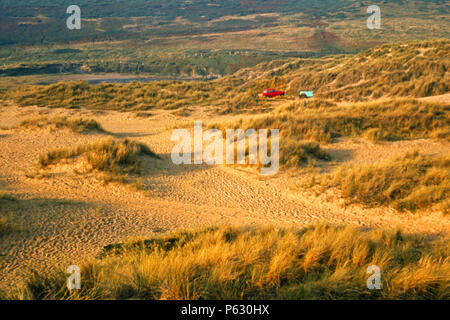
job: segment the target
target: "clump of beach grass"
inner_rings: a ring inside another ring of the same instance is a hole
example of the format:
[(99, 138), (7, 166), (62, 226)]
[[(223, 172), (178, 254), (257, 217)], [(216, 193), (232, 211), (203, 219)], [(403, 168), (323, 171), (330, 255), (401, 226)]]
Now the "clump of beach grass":
[(92, 170), (96, 170), (110, 174), (110, 177), (120, 177), (135, 174), (140, 174), (142, 170), (140, 157), (146, 156), (155, 159), (161, 158), (156, 154), (147, 146), (141, 143), (127, 139), (118, 139), (108, 138), (86, 145), (80, 145), (73, 149), (59, 148), (52, 150), (40, 156), (39, 161), (42, 168), (56, 163), (63, 159), (69, 159), (83, 156), (84, 160), (91, 166)]
[(428, 208), (433, 205), (438, 205), (444, 213), (449, 212), (450, 180), (450, 155), (435, 156), (425, 155), (414, 152), (393, 159), (370, 165), (352, 166), (354, 167), (344, 166), (322, 179), (321, 185), (328, 187), (336, 187), (340, 190), (343, 197), (353, 201), (360, 202), (371, 206), (390, 205), (399, 210), (414, 210)]

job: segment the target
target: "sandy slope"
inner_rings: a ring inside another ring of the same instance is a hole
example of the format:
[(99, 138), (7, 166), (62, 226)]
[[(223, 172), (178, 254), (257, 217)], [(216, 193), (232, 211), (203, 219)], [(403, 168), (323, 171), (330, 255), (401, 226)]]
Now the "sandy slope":
[[(321, 221), (338, 224), (350, 224), (369, 227), (400, 227), (409, 232), (432, 234), (450, 233), (450, 219), (436, 212), (410, 214), (397, 212), (387, 208), (365, 209), (360, 206), (345, 206), (335, 193), (330, 191), (319, 195), (291, 190), (291, 186), (306, 174), (289, 172), (270, 178), (262, 178), (251, 171), (232, 167), (176, 166), (171, 163), (169, 154), (174, 144), (170, 140), (171, 129), (179, 121), (184, 121), (165, 111), (159, 111), (149, 118), (141, 119), (131, 113), (109, 112), (95, 112), (83, 110), (52, 110), (34, 107), (21, 108), (3, 103), (0, 107), (0, 139), (0, 189), (16, 194), (20, 201), (10, 203), (7, 208), (23, 226), (24, 231), (0, 238), (0, 272), (3, 285), (9, 283), (28, 267), (40, 269), (56, 264), (63, 268), (98, 254), (102, 246), (136, 237), (159, 234), (180, 228), (191, 228), (216, 224), (298, 226)], [(48, 176), (40, 179), (35, 176), (39, 154), (55, 147), (68, 147), (97, 140), (107, 134), (82, 135), (63, 130), (51, 132), (47, 129), (6, 129), (22, 120), (46, 113), (50, 115), (70, 115), (94, 118), (116, 137), (129, 137), (148, 144), (154, 151), (163, 155), (156, 168), (148, 168), (142, 178), (143, 190), (115, 183), (105, 185), (95, 174), (76, 174), (72, 165), (58, 165), (45, 172)], [(373, 144), (361, 139), (345, 139), (327, 147), (340, 162), (369, 163), (414, 150), (432, 154), (449, 151), (449, 144), (425, 140)], [(186, 122), (198, 119), (211, 119), (211, 116), (197, 111)]]

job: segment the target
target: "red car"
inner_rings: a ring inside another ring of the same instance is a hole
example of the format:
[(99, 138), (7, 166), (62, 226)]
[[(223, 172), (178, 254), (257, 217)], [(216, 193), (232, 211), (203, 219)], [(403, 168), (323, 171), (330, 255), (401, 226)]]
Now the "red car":
[(265, 92), (260, 93), (259, 96), (262, 97), (270, 98), (274, 97), (283, 96), (285, 95), (285, 91), (283, 91), (272, 89), (267, 89), (263, 91)]

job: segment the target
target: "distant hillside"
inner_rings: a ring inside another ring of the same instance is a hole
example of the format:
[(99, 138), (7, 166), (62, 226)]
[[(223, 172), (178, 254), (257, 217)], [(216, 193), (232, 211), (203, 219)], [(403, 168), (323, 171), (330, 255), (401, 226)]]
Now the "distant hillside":
[[(336, 0), (202, 0), (182, 1), (174, 0), (158, 1), (136, 0), (101, 0), (97, 1), (79, 0), (76, 4), (81, 8), (82, 24), (81, 30), (70, 30), (66, 29), (67, 7), (75, 3), (69, 0), (2, 0), (0, 4), (0, 44), (41, 44), (121, 40), (129, 40), (133, 39), (150, 40), (158, 39), (152, 46), (177, 46), (178, 41), (190, 40), (182, 46), (206, 49), (212, 46), (220, 48), (230, 48), (300, 50), (359, 50), (390, 41), (413, 40), (450, 37), (448, 22), (450, 10), (446, 0), (413, 1), (376, 1), (382, 12), (382, 30), (368, 30), (366, 26), (367, 7), (374, 4), (372, 1)], [(238, 37), (217, 37), (217, 33), (230, 34), (238, 32)], [(166, 39), (170, 37), (182, 37), (178, 39)]]
[(0, 5), (0, 77), (7, 76), (68, 73), (78, 73), (83, 65), (93, 73), (109, 72), (159, 75), (166, 76), (190, 76), (229, 75), (240, 69), (254, 66), (262, 62), (290, 58), (321, 57), (333, 54), (354, 54), (383, 44), (417, 40), (450, 39), (450, 8), (447, 1), (440, 0), (424, 1), (376, 1), (381, 10), (382, 26), (380, 30), (367, 29), (368, 6), (373, 5), (373, 1), (335, 0), (198, 0), (186, 1), (134, 0), (124, 1), (120, 0), (76, 1), (81, 10), (81, 30), (70, 30), (66, 27), (67, 7), (73, 4), (70, 0), (1, 0)]

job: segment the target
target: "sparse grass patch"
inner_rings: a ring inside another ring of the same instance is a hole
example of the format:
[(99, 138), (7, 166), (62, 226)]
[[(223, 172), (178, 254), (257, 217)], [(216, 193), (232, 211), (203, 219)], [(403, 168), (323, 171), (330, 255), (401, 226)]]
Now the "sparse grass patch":
[[(56, 269), (46, 275), (33, 272), (24, 282), (22, 286), (4, 294), (5, 298), (18, 299), (236, 299), (443, 299), (450, 299), (450, 246), (448, 240), (431, 240), (419, 235), (407, 235), (399, 231), (370, 230), (364, 231), (354, 227), (335, 227), (324, 225), (316, 225), (299, 230), (233, 228), (226, 227), (205, 229), (197, 232), (178, 232), (167, 237), (136, 241), (132, 243), (106, 246), (101, 257), (81, 265), (82, 289), (70, 295), (66, 287), (67, 276), (64, 269)], [(382, 271), (382, 290), (368, 290), (366, 284), (367, 276), (366, 271), (369, 265), (377, 265)]]
[(340, 189), (343, 197), (372, 206), (391, 205), (399, 210), (409, 210), (413, 211), (429, 207), (436, 204), (447, 214), (449, 210), (450, 184), (450, 155), (438, 156), (422, 155), (416, 152), (405, 156), (376, 164), (356, 167), (342, 167), (322, 180), (321, 184), (328, 187), (336, 187)]
[(238, 112), (247, 111), (254, 109), (259, 109), (269, 106), (268, 102), (258, 98), (258, 94), (257, 90), (248, 90), (244, 92), (236, 92), (232, 90), (228, 94), (227, 98), (224, 101), (222, 106), (218, 104), (220, 109), (219, 113), (222, 114), (234, 113)]
[(65, 117), (55, 117), (50, 119), (44, 116), (44, 117), (33, 118), (22, 121), (18, 127), (21, 128), (34, 128), (32, 127), (41, 128), (50, 127), (51, 129), (55, 129), (68, 128), (74, 132), (81, 133), (85, 133), (94, 131), (99, 132), (106, 132), (98, 122), (92, 119), (72, 118), (72, 119)]
[[(209, 128), (214, 128), (222, 131), (223, 136), (226, 137), (226, 130), (231, 129), (241, 129), (245, 131), (249, 129), (253, 129), (257, 130), (262, 129), (267, 129), (270, 134), (270, 129), (280, 129), (279, 146), (279, 163), (284, 168), (296, 168), (303, 167), (306, 165), (312, 166), (316, 165), (318, 160), (327, 161), (331, 161), (331, 155), (320, 147), (318, 143), (286, 135), (286, 131), (276, 126), (264, 126), (265, 122), (251, 119), (244, 120), (242, 119), (237, 120), (239, 121), (215, 123), (209, 125)], [(268, 154), (272, 154), (272, 147), (270, 142), (270, 138), (268, 138)], [(246, 156), (248, 159), (249, 153), (249, 148), (248, 141), (246, 141)]]
[(300, 99), (302, 100), (297, 100), (289, 105), (283, 109), (287, 111), (292, 111), (299, 110), (307, 108), (312, 109), (316, 109), (325, 108), (336, 107), (336, 103), (335, 102), (323, 99)]
[(181, 117), (188, 117), (190, 115), (191, 111), (190, 109), (185, 107), (186, 108), (182, 108), (171, 113), (174, 115)]
[(136, 112), (136, 117), (143, 118), (148, 118), (152, 116), (153, 114), (149, 112), (146, 112), (142, 111), (140, 112)]
[(139, 157), (147, 156), (154, 159), (159, 159), (159, 156), (150, 150), (146, 145), (127, 139), (120, 140), (109, 138), (87, 145), (81, 145), (71, 150), (65, 148), (55, 149), (41, 155), (39, 161), (41, 167), (46, 167), (63, 159), (68, 159), (83, 156), (86, 162), (91, 166), (92, 170), (97, 170), (109, 174), (108, 178), (105, 177), (106, 180), (114, 180), (118, 178), (123, 182), (124, 176), (132, 174), (140, 174), (142, 169)]
[(302, 142), (291, 140), (287, 140), (289, 141), (280, 142), (280, 164), (285, 167), (290, 168), (295, 168), (304, 166), (306, 164), (310, 166), (314, 166), (317, 160), (327, 161), (331, 160), (331, 156), (327, 152), (321, 148), (319, 144), (314, 142)]

